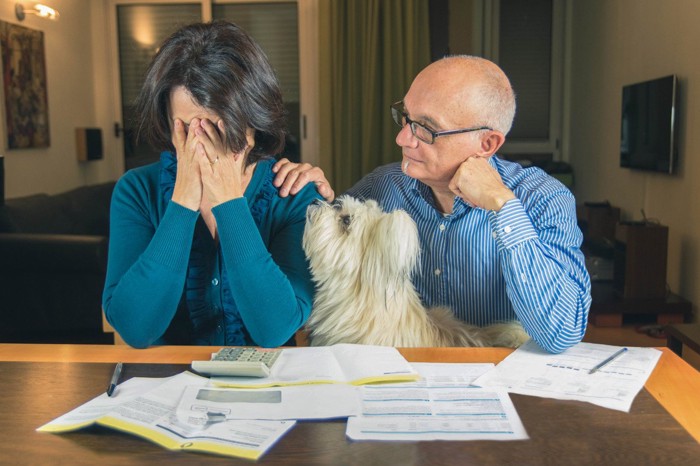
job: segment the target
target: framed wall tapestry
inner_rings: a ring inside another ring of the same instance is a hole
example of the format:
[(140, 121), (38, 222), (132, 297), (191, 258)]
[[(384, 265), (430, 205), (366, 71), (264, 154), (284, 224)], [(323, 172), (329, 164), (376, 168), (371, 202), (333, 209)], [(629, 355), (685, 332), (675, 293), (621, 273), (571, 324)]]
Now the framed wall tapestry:
[(5, 118), (8, 149), (39, 148), (50, 147), (48, 106), (44, 46), (44, 33), (6, 22), (0, 21), (0, 44), (2, 57), (3, 85), (5, 101)]

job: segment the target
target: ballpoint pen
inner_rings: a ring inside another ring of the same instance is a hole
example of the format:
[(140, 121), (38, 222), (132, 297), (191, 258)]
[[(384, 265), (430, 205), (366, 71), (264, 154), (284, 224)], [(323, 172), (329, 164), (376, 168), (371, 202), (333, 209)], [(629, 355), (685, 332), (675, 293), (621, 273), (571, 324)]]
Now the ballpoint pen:
[(112, 396), (117, 385), (121, 374), (123, 364), (120, 361), (116, 366), (109, 385), (107, 390), (107, 394), (110, 398)]
[(589, 374), (592, 374), (596, 372), (614, 360), (628, 350), (628, 348), (624, 347), (619, 350), (609, 357), (604, 360), (589, 371)]

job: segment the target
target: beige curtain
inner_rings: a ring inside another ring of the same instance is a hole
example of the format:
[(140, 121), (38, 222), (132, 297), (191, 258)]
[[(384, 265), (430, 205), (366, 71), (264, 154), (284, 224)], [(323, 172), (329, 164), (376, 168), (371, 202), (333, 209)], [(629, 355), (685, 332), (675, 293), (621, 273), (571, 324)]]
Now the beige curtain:
[(338, 195), (342, 193), (377, 166), (401, 159), (400, 150), (394, 141), (398, 129), (391, 119), (389, 105), (404, 96), (416, 74), (430, 62), (428, 0), (331, 0), (321, 3), (321, 79), (322, 125), (320, 164)]

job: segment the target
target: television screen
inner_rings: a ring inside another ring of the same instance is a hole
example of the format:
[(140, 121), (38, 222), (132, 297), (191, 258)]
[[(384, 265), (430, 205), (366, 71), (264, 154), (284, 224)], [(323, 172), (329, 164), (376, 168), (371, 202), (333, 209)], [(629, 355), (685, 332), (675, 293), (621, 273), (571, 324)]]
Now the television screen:
[(624, 86), (622, 96), (622, 112), (620, 158), (620, 166), (634, 169), (668, 173), (675, 173), (677, 157), (676, 116), (677, 82), (676, 76), (672, 75), (666, 77)]

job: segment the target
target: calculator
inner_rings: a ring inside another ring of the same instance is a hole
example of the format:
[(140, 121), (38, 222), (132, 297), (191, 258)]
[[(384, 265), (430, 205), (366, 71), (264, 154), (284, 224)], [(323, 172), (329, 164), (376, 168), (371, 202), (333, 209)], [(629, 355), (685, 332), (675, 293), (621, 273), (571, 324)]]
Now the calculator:
[(213, 355), (211, 360), (207, 361), (202, 360), (196, 361), (192, 361), (191, 365), (193, 369), (201, 374), (213, 376), (221, 376), (266, 377), (270, 375), (271, 369), (279, 357), (283, 350), (281, 349), (272, 349), (253, 347), (225, 347)]

